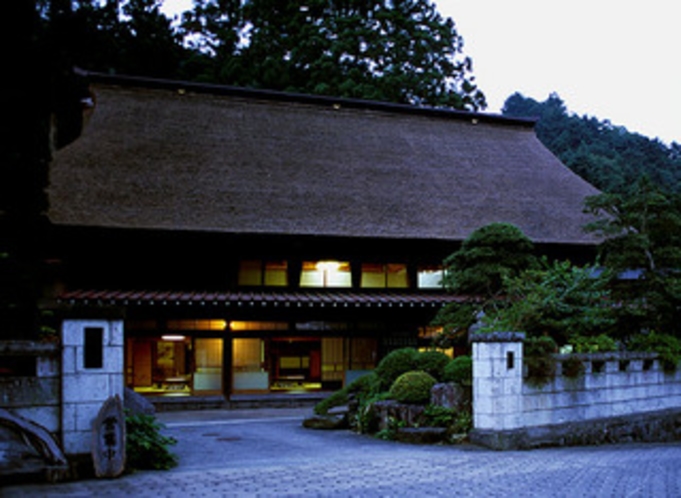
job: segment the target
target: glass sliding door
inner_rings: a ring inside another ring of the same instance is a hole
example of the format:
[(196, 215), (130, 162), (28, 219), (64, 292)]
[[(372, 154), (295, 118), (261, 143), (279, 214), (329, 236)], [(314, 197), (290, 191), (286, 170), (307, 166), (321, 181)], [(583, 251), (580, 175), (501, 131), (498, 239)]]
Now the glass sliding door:
[(223, 340), (215, 338), (196, 338), (194, 344), (195, 368), (193, 379), (193, 384), (194, 392), (198, 394), (206, 394), (213, 393), (218, 394), (222, 393), (223, 365)]
[(233, 341), (232, 356), (233, 374), (233, 383), (232, 388), (234, 392), (250, 392), (267, 391), (269, 388), (269, 373), (265, 367), (265, 345), (263, 340), (258, 338), (235, 338)]

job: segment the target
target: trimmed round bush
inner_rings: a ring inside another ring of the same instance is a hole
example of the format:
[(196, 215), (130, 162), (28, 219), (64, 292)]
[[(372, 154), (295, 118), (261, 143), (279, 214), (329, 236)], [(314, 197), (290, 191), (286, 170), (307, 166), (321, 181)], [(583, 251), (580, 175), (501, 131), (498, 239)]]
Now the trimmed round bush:
[(415, 370), (425, 371), (431, 375), (438, 381), (442, 381), (443, 379), (445, 367), (450, 362), (451, 358), (445, 354), (439, 351), (426, 351), (419, 354), (417, 358)]
[(377, 366), (374, 372), (380, 379), (380, 384), (383, 389), (388, 389), (398, 377), (404, 373), (415, 370), (417, 363), (417, 359), (420, 353), (416, 350), (412, 348), (401, 348), (391, 352), (382, 359)]
[(455, 382), (464, 385), (470, 385), (472, 381), (472, 360), (470, 356), (466, 355), (462, 355), (455, 358), (448, 362), (444, 369), (443, 381), (448, 382)]
[(410, 371), (399, 376), (392, 385), (389, 392), (391, 398), (401, 403), (418, 404), (425, 404), (430, 401), (431, 391), (432, 387), (436, 384), (435, 378), (426, 372), (420, 371)]

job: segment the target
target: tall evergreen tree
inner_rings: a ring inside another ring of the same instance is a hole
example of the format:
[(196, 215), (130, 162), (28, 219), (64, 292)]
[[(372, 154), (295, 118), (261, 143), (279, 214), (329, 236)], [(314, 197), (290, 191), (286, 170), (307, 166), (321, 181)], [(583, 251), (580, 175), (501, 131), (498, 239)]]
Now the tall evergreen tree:
[(676, 195), (667, 194), (644, 177), (624, 194), (604, 194), (587, 199), (587, 210), (600, 218), (587, 229), (602, 236), (604, 240), (600, 247), (601, 262), (607, 270), (604, 276), (613, 290), (613, 297), (618, 318), (618, 332), (624, 336), (632, 336), (643, 330), (649, 330), (681, 336), (681, 199)]
[[(176, 78), (180, 76), (186, 54), (181, 42), (182, 38), (166, 16), (160, 10), (160, 0), (107, 0), (103, 2), (96, 0), (73, 0), (70, 14), (62, 22), (68, 25), (63, 41), (66, 45), (72, 64), (93, 71), (155, 77)], [(56, 21), (49, 16), (44, 18), (45, 23), (50, 24)], [(50, 0), (41, 0), (49, 4)]]
[(441, 346), (448, 346), (454, 343), (466, 343), (468, 329), (487, 314), (497, 315), (500, 309), (507, 306), (507, 283), (527, 270), (535, 268), (538, 264), (532, 241), (516, 226), (506, 223), (491, 223), (475, 230), (464, 241), (459, 249), (444, 260), (445, 272), (442, 285), (449, 291), (462, 297), (462, 302), (448, 304), (440, 309), (432, 324), (443, 327), (443, 332), (436, 341)]
[[(288, 91), (471, 110), (485, 109), (485, 95), (477, 88), (472, 72), (472, 60), (463, 54), (463, 41), (452, 20), (442, 18), (430, 0), (313, 0), (304, 3), (269, 0), (194, 0), (193, 8), (183, 14), (178, 26), (160, 12), (160, 0), (72, 0), (73, 14), (70, 18), (70, 50), (75, 65), (94, 71), (218, 83)], [(45, 6), (51, 0), (39, 0)]]
[(219, 56), (223, 50), (234, 49), (234, 57), (220, 57), (217, 62), (224, 65), (218, 72), (224, 83), (290, 91), (477, 110), (486, 107), (485, 98), (474, 82), (471, 59), (463, 55), (463, 42), (451, 19), (443, 19), (432, 3), (426, 0), (313, 0), (304, 3), (269, 0), (246, 0), (238, 11), (234, 2), (214, 0), (198, 0), (196, 12), (189, 14), (184, 25), (188, 37), (194, 28), (199, 37), (208, 37), (203, 46)]
[(241, 37), (244, 27), (241, 0), (195, 0), (193, 9), (183, 14), (180, 31), (185, 42), (190, 48), (185, 59), (183, 71), (188, 79), (192, 79), (200, 81), (234, 83), (238, 78), (242, 70), (240, 61), (238, 57), (240, 51)]

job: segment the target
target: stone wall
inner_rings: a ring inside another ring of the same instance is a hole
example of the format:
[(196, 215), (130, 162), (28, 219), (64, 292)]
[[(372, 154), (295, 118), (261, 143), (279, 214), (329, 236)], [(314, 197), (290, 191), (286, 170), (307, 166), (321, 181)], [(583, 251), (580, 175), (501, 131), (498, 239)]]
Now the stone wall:
[[(598, 442), (600, 435), (609, 433), (608, 427), (620, 427), (631, 419), (632, 428), (620, 431), (625, 439), (636, 439), (635, 434), (645, 434), (648, 441), (653, 433), (658, 440), (678, 437), (674, 432), (659, 430), (659, 427), (673, 427), (674, 423), (660, 422), (659, 417), (675, 420), (676, 415), (681, 413), (681, 370), (670, 374), (663, 370), (655, 354), (639, 353), (570, 355), (583, 364), (583, 372), (574, 376), (562, 375), (568, 355), (556, 355), (556, 376), (541, 380), (527, 378), (523, 366), (522, 334), (514, 333), (478, 334), (473, 339), (473, 399), (474, 429), (472, 439), (494, 448), (527, 447), (550, 444), (570, 444), (571, 440), (564, 429), (570, 427), (581, 434), (573, 443)], [(647, 424), (646, 419), (658, 429), (653, 430)]]
[(60, 375), (59, 348), (58, 343), (48, 343), (29, 341), (0, 341), (0, 357), (11, 359), (25, 365), (26, 371), (24, 375), (18, 374), (4, 377), (0, 377), (0, 406), (15, 414), (34, 421), (41, 425), (49, 431), (56, 433), (60, 428), (59, 411)]
[(65, 320), (62, 325), (62, 439), (64, 452), (68, 455), (90, 453), (92, 435), (92, 423), (104, 402), (111, 396), (118, 395), (124, 399), (124, 341), (122, 320)]
[(664, 372), (654, 353), (622, 353), (617, 354), (604, 354), (574, 355), (583, 364), (584, 372), (574, 377), (562, 375), (562, 366), (566, 356), (556, 356), (557, 364), (556, 376), (543, 383), (532, 383), (525, 379), (522, 386), (522, 417), (525, 425), (544, 425), (645, 413), (681, 407), (681, 370), (671, 373)]

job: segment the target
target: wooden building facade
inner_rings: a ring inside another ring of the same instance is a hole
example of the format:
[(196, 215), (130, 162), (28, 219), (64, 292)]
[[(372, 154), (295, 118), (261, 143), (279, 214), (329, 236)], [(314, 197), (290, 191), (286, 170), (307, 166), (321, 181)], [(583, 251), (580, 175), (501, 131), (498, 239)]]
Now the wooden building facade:
[(582, 212), (584, 198), (599, 192), (567, 169), (536, 139), (533, 120), (447, 110), (186, 83), (89, 74), (94, 105), (80, 138), (57, 153), (51, 170), (50, 218), (55, 228), (55, 253), (60, 262), (57, 299), (63, 317), (117, 314), (125, 319), (126, 385), (149, 395), (198, 396), (290, 390), (336, 389), (374, 367), (388, 351), (403, 346), (426, 347), (433, 331), (429, 324), (440, 306), (457, 299), (440, 288), (441, 264), (473, 230), (491, 222), (512, 222), (534, 241), (539, 251), (553, 257), (590, 258), (595, 242), (581, 228), (588, 220)]

